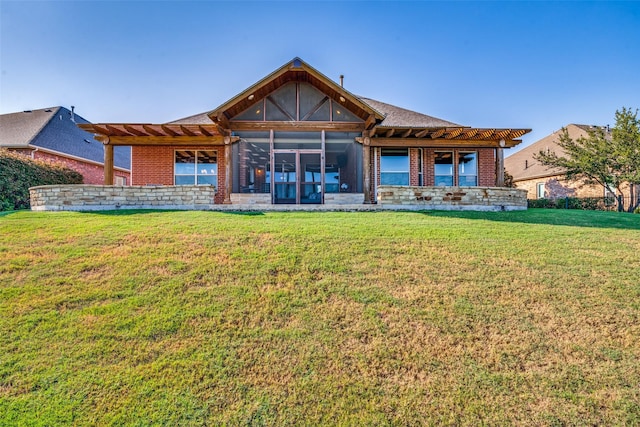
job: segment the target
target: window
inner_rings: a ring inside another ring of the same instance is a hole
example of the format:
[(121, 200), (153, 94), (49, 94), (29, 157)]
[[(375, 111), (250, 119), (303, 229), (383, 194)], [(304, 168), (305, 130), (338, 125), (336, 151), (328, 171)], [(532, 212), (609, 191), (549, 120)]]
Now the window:
[(175, 152), (175, 185), (213, 185), (217, 186), (217, 153), (213, 151), (179, 150)]
[(435, 186), (453, 186), (453, 152), (435, 152)]
[(408, 149), (387, 149), (383, 148), (381, 151), (380, 170), (380, 181), (381, 185), (409, 185), (409, 160)]
[(477, 152), (458, 152), (458, 186), (477, 186)]
[(127, 178), (125, 177), (119, 176), (115, 176), (115, 185), (118, 186), (126, 186), (127, 184)]
[(537, 198), (540, 199), (545, 198), (545, 184), (543, 183), (537, 183), (536, 188), (537, 194)]

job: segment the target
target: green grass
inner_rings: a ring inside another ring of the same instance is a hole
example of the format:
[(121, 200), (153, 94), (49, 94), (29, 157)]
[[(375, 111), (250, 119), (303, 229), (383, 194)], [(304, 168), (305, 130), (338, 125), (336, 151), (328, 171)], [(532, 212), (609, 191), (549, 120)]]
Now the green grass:
[(208, 212), (9, 213), (0, 217), (0, 425), (586, 425), (640, 425), (640, 215), (595, 212), (531, 210), (524, 212), (486, 213), (409, 212), (236, 214)]

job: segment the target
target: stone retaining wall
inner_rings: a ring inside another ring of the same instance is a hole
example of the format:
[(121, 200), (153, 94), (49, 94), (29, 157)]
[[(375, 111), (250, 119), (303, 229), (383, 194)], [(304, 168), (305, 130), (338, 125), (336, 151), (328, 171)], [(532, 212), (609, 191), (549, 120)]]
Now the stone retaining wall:
[(39, 186), (30, 188), (31, 211), (77, 211), (110, 210), (123, 208), (138, 209), (166, 209), (199, 210), (210, 209), (214, 206), (215, 186), (116, 186), (94, 185), (52, 185), (48, 186)]
[(379, 186), (377, 192), (378, 204), (386, 208), (403, 209), (450, 210), (481, 210), (486, 211), (497, 210), (527, 210), (527, 191), (521, 189), (497, 187), (448, 187), (390, 186)]

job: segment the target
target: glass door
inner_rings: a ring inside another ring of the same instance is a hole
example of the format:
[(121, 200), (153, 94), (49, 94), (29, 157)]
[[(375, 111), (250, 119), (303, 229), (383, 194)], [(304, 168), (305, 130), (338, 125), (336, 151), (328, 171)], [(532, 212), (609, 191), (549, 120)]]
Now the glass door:
[(301, 170), (305, 172), (300, 174), (300, 204), (321, 204), (323, 199), (322, 183), (323, 181), (321, 159), (321, 153), (310, 153), (298, 152)]
[(274, 204), (323, 204), (323, 187), (324, 175), (321, 151), (314, 152), (299, 150), (274, 150), (272, 179), (273, 185), (272, 200)]
[(272, 176), (273, 182), (273, 191), (272, 196), (274, 204), (296, 204), (298, 199), (297, 196), (298, 192), (297, 189), (298, 185), (297, 176), (297, 152), (276, 152), (274, 155), (274, 164)]

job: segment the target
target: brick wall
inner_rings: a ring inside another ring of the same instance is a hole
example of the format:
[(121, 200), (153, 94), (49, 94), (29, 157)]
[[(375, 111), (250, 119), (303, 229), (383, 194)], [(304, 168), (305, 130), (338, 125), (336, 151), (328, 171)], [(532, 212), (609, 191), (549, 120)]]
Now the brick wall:
[(537, 185), (540, 183), (545, 185), (545, 198), (553, 198), (576, 197), (582, 198), (589, 197), (604, 197), (604, 190), (602, 186), (596, 185), (584, 185), (579, 182), (566, 180), (560, 175), (556, 176), (533, 179), (515, 182), (516, 187), (527, 191), (527, 198), (532, 199), (538, 199), (537, 194)]
[[(174, 170), (175, 154), (176, 148), (169, 146), (132, 146), (132, 185), (174, 185)], [(217, 152), (218, 170), (218, 190), (215, 199), (215, 203), (222, 203), (224, 199), (226, 171), (224, 152), (224, 147), (190, 146), (186, 147), (180, 147), (181, 150), (205, 150)]]
[[(86, 184), (104, 184), (104, 166), (79, 160), (53, 154), (38, 150), (13, 150), (12, 151), (38, 160), (56, 163), (63, 165), (68, 168), (76, 171), (83, 176), (83, 182)], [(131, 182), (130, 173), (118, 170), (115, 170), (113, 175), (125, 178), (128, 186)]]

